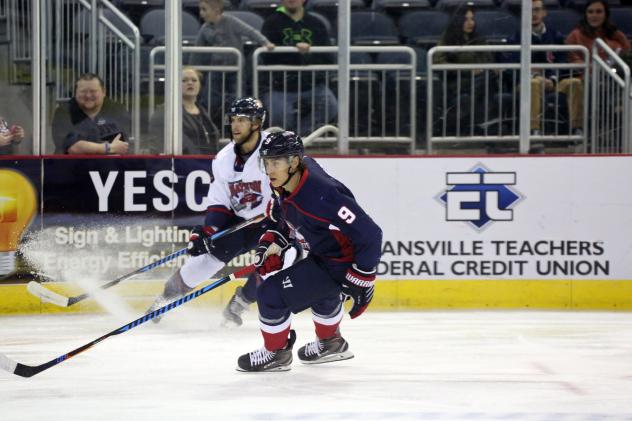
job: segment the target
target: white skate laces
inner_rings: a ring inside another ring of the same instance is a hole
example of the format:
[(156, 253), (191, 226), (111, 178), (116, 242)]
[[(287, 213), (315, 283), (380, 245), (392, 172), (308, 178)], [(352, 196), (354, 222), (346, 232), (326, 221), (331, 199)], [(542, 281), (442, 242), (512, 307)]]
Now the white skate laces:
[(317, 338), (316, 340), (305, 345), (305, 355), (308, 356), (315, 355), (319, 356), (324, 348), (324, 347), (321, 341)]
[(253, 367), (265, 364), (271, 361), (277, 353), (268, 351), (264, 346), (258, 350), (254, 351), (249, 354), (250, 358), (251, 365)]

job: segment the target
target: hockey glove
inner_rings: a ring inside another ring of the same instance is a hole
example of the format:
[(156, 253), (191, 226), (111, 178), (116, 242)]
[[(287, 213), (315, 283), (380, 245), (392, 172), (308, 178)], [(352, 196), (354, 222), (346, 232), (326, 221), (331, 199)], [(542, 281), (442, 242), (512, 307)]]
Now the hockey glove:
[(374, 290), (375, 270), (369, 271), (365, 271), (358, 269), (354, 263), (347, 271), (342, 287), (342, 293), (353, 300), (353, 305), (349, 313), (352, 319), (353, 319), (361, 315), (366, 309), (370, 303), (373, 297)]
[(212, 253), (214, 246), (211, 237), (216, 231), (215, 227), (209, 226), (201, 227), (203, 226), (195, 226), (191, 233), (187, 247), (187, 253), (192, 256), (196, 256), (208, 253), (208, 254)]
[(272, 272), (280, 270), (283, 268), (284, 256), (285, 252), (290, 246), (289, 242), (280, 232), (272, 230), (268, 230), (260, 239), (256, 250), (254, 263), (258, 273), (263, 276)]

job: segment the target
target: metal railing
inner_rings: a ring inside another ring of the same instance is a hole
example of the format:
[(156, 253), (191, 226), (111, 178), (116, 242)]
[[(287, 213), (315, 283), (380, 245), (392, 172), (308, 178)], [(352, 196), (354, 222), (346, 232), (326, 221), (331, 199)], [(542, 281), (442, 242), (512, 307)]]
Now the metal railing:
[[(9, 70), (11, 83), (31, 83), (32, 38), (31, 23), (33, 18), (32, 13), (32, 0), (6, 0), (3, 7), (7, 18), (9, 49)], [(49, 20), (52, 13), (52, 2), (44, 2), (45, 6), (45, 15)], [(46, 49), (42, 58), (47, 59), (46, 51), (50, 51), (52, 46), (49, 37), (47, 42)], [(44, 23), (43, 28), (48, 27)]]
[[(416, 55), (414, 50), (408, 47), (354, 47), (350, 47), (350, 53), (383, 54), (392, 53), (402, 56), (401, 63), (397, 60), (387, 63), (354, 63), (350, 64), (350, 82), (348, 103), (350, 108), (349, 143), (379, 144), (388, 147), (398, 144), (408, 145), (412, 154), (415, 150), (416, 78)], [(323, 125), (336, 122), (337, 101), (334, 94), (338, 67), (336, 63), (293, 66), (278, 64), (263, 64), (262, 55), (298, 53), (295, 47), (278, 47), (271, 51), (261, 47), (253, 53), (253, 95), (261, 99), (266, 105), (270, 124), (284, 127), (305, 134), (316, 130)], [(334, 55), (339, 47), (317, 47), (310, 47), (309, 55)], [(319, 137), (313, 143), (330, 143), (339, 141), (332, 137)]]
[(8, 15), (7, 11), (8, 5), (8, 0), (0, 0), (0, 23), (4, 24), (4, 31), (0, 31), (0, 43), (4, 43), (9, 41)]
[[(497, 54), (520, 53), (520, 46), (442, 46), (432, 48), (428, 53), (428, 81), (426, 123), (427, 152), (432, 153), (433, 146), (440, 144), (461, 144), (509, 142), (519, 142), (519, 97), (520, 63), (503, 62), (496, 57), (491, 61), (484, 63), (435, 63), (435, 55), (440, 54)], [(588, 79), (580, 76), (588, 71), (589, 64), (589, 51), (583, 46), (533, 45), (532, 51), (567, 53), (571, 51), (582, 55), (584, 63), (531, 63), (533, 74), (552, 76), (557, 80), (557, 86), (548, 88), (540, 79), (532, 78), (532, 99), (539, 98), (532, 106), (530, 141), (546, 142), (551, 141), (562, 141), (580, 144), (586, 150), (588, 87)]]
[[(196, 64), (186, 65), (201, 72), (204, 76), (205, 81), (200, 100), (205, 105), (210, 118), (220, 116), (219, 128), (222, 139), (229, 138), (229, 134), (225, 132), (225, 125), (221, 124), (227, 108), (235, 97), (242, 97), (243, 75), (243, 65), (244, 61), (241, 53), (237, 48), (227, 47), (183, 46), (182, 54), (191, 57), (200, 55), (207, 56), (210, 62), (211, 55), (220, 56), (234, 57), (234, 65), (208, 65)], [(150, 53), (149, 74), (149, 117), (151, 118), (156, 108), (156, 84), (165, 71), (164, 56), (166, 50), (163, 45), (152, 49)], [(219, 87), (219, 94), (214, 88)]]
[[(78, 77), (87, 72), (97, 73), (104, 81), (108, 97), (124, 106), (132, 115), (131, 139), (138, 140), (140, 135), (140, 52), (141, 36), (138, 28), (108, 0), (89, 1), (83, 0), (56, 0), (55, 5), (55, 101), (66, 101), (73, 96), (74, 84)], [(138, 142), (134, 142), (135, 151), (138, 152)], [(97, 6), (94, 11), (93, 4)]]
[(632, 153), (632, 121), (632, 92), (629, 67), (619, 56), (616, 51), (612, 50), (600, 37), (593, 43), (592, 60), (592, 90), (591, 131), (592, 145), (591, 152), (596, 153)]

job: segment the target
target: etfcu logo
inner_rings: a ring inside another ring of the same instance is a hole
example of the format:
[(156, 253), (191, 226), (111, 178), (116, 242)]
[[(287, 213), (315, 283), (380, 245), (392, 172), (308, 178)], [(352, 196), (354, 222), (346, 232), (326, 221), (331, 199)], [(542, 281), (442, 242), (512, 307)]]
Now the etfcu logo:
[(447, 189), (435, 197), (446, 209), (446, 221), (456, 221), (467, 222), (478, 231), (482, 231), (493, 221), (513, 221), (513, 208), (525, 197), (512, 187), (509, 187), (517, 184), (517, 176), (515, 172), (491, 172), (481, 164), (477, 164), (470, 172), (452, 172), (446, 173), (446, 179)]

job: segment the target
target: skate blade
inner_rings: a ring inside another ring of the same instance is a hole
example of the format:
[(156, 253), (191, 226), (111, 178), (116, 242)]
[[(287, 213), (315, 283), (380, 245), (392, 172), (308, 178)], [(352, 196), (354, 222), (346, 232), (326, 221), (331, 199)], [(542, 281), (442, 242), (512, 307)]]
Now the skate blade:
[(281, 366), (266, 370), (260, 371), (250, 371), (243, 369), (238, 366), (237, 365), (236, 370), (240, 372), (253, 373), (260, 373), (281, 372), (288, 371), (292, 370), (290, 365), (285, 365), (287, 366)]
[(232, 320), (225, 318), (220, 322), (220, 327), (228, 329), (231, 329), (240, 327), (243, 323), (238, 323)]
[(301, 363), (310, 365), (315, 364), (321, 364), (326, 363), (346, 360), (354, 358), (354, 354), (350, 351), (345, 351), (345, 352), (328, 355), (316, 360), (311, 361), (301, 360)]

